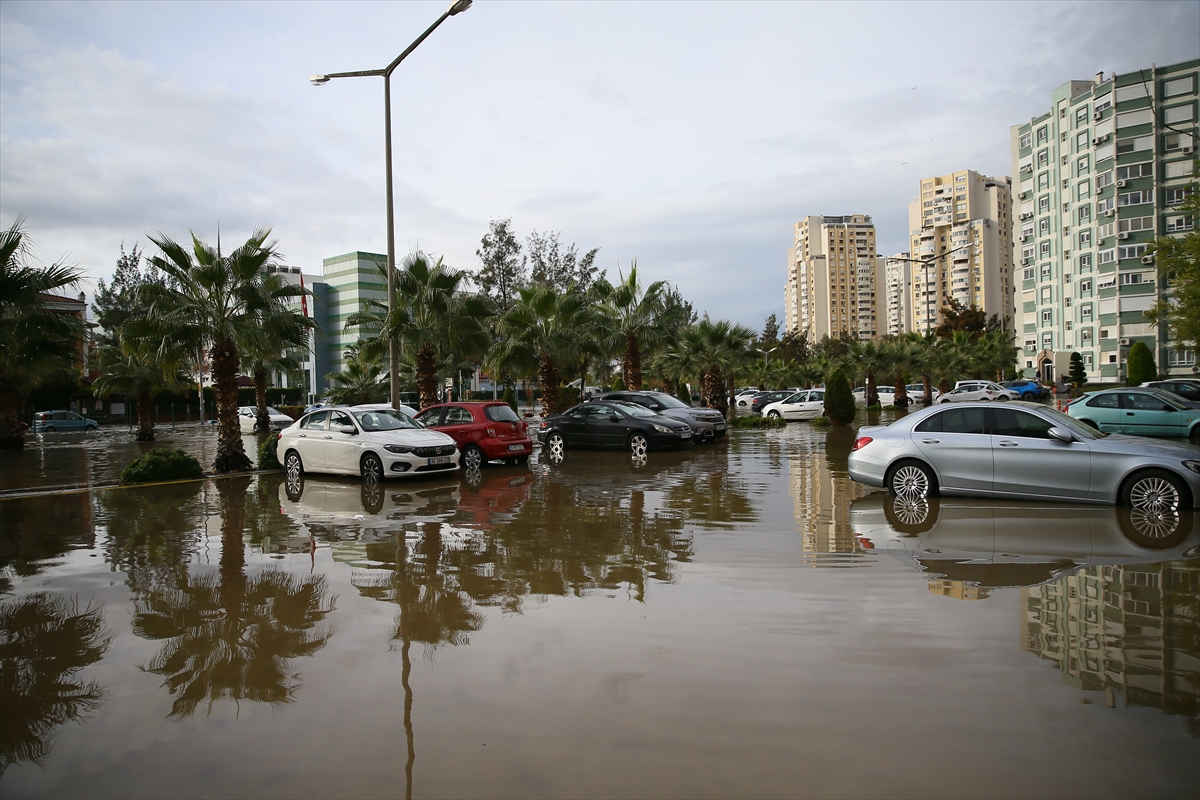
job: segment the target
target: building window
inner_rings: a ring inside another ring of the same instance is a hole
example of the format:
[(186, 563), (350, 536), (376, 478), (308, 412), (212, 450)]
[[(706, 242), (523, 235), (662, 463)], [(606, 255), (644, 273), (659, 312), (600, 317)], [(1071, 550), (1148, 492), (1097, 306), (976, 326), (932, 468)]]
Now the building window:
[(1019, 147), (1023, 148), (1032, 147), (1032, 136), (1030, 133), (1026, 133), (1021, 135), (1019, 141)]
[(1167, 363), (1169, 367), (1187, 367), (1196, 365), (1196, 355), (1194, 350), (1169, 350), (1167, 353)]
[(1090, 270), (1092, 263), (1092, 257), (1090, 253), (1079, 256), (1078, 262), (1080, 271)]
[(1078, 284), (1080, 295), (1083, 296), (1087, 294), (1090, 294), (1092, 286), (1092, 281), (1089, 279), (1083, 279)]
[(1040, 249), (1041, 257), (1046, 258), (1051, 255), (1051, 242), (1040, 242)]
[(1143, 281), (1143, 276), (1141, 272), (1120, 273), (1120, 285), (1132, 285), (1141, 284)]
[(1028, 267), (1023, 270), (1023, 280), (1033, 280), (1035, 277), (1035, 269), (1032, 267)]
[(1111, 184), (1113, 179), (1112, 172), (1105, 172), (1096, 176), (1096, 190), (1098, 192), (1105, 187)]
[(1036, 139), (1038, 144), (1048, 141), (1048, 127), (1044, 126), (1037, 130), (1036, 135)]
[(1118, 247), (1120, 259), (1129, 259), (1140, 258), (1144, 255), (1147, 248), (1147, 244), (1136, 244), (1138, 245), (1122, 246)]
[(1165, 205), (1170, 206), (1180, 205), (1184, 202), (1188, 194), (1188, 187), (1172, 189), (1165, 189), (1164, 196)]
[(1165, 228), (1166, 232), (1177, 232), (1193, 230), (1194, 226), (1194, 219), (1190, 216), (1168, 216), (1166, 219), (1166, 224)]
[(1193, 92), (1193, 79), (1191, 75), (1180, 78), (1163, 81), (1163, 97), (1170, 97)]
[(1148, 231), (1153, 230), (1154, 217), (1150, 216), (1124, 219), (1118, 221), (1118, 230), (1124, 232)]
[(1036, 339), (1026, 339), (1024, 342), (1025, 349), (1031, 352), (1036, 349)]
[(1029, 246), (1022, 249), (1022, 258), (1027, 261), (1034, 258), (1034, 246)]
[(1040, 213), (1045, 213), (1049, 211), (1049, 196), (1045, 195), (1041, 197), (1040, 196), (1038, 205)]
[(1084, 224), (1091, 221), (1091, 210), (1090, 205), (1083, 205), (1077, 209), (1077, 220), (1079, 224)]
[(1165, 179), (1171, 179), (1191, 177), (1193, 162), (1188, 160), (1176, 161), (1165, 164)]
[(1091, 192), (1090, 189), (1090, 181), (1084, 180), (1079, 183), (1077, 187), (1077, 199), (1081, 200), (1090, 197)]
[(1080, 307), (1080, 316), (1082, 321), (1091, 321), (1092, 315), (1092, 305), (1090, 304), (1085, 304)]
[(1191, 134), (1185, 133), (1173, 133), (1164, 136), (1164, 150), (1169, 152), (1179, 150), (1183, 148), (1191, 148), (1193, 140)]
[(1088, 131), (1085, 129), (1078, 133), (1076, 139), (1076, 147), (1077, 151), (1081, 151), (1086, 150), (1089, 144), (1088, 139)]
[(1164, 119), (1167, 124), (1172, 124), (1190, 121), (1194, 119), (1194, 105), (1190, 103), (1185, 105), (1174, 106), (1164, 109)]
[(1051, 350), (1053, 346), (1053, 337), (1052, 333), (1047, 332), (1042, 334), (1042, 348), (1046, 350)]
[(1076, 125), (1084, 124), (1087, 122), (1088, 114), (1088, 106), (1085, 104), (1076, 110)]
[(1048, 325), (1052, 324), (1052, 320), (1053, 314), (1052, 310), (1047, 309), (1041, 312), (1041, 321), (1042, 325)]
[(1123, 139), (1116, 140), (1116, 151), (1118, 155), (1145, 150), (1153, 150), (1154, 136), (1139, 136)]
[[(1093, 354), (1088, 353), (1083, 355), (1084, 363), (1086, 368), (1091, 369), (1093, 366)], [(1087, 332), (1088, 336), (1087, 341), (1091, 342), (1090, 331)]]
[(1091, 242), (1091, 229), (1086, 229), (1079, 232), (1078, 237), (1078, 247), (1082, 248), (1090, 246)]
[(1117, 197), (1119, 207), (1149, 203), (1153, 202), (1152, 192), (1148, 190), (1136, 191), (1119, 194)]
[(1052, 269), (1051, 265), (1047, 264), (1043, 264), (1041, 267), (1041, 279), (1046, 280), (1050, 279), (1052, 275)]
[(1102, 214), (1114, 208), (1115, 198), (1111, 197), (1105, 198), (1099, 200), (1096, 205), (1097, 215)]
[(1143, 162), (1145, 163), (1135, 164), (1116, 168), (1116, 180), (1126, 180), (1144, 177), (1152, 177), (1153, 173), (1153, 162)]
[(1039, 222), (1039, 232), (1041, 236), (1049, 235), (1050, 231), (1050, 222), (1049, 218), (1042, 218)]
[(1116, 258), (1116, 253), (1115, 249), (1101, 250), (1099, 256), (1099, 264), (1113, 263)]
[(1047, 166), (1049, 162), (1048, 150), (1044, 149), (1039, 151), (1037, 155), (1037, 166), (1040, 167)]

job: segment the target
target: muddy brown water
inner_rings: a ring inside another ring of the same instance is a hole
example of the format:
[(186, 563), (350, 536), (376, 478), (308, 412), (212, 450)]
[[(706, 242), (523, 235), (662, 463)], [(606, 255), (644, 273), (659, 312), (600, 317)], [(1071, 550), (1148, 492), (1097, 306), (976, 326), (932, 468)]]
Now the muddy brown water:
[[(360, 480), (275, 474), (136, 489), (104, 490), (0, 500), (1, 791), (4, 797), (582, 797), (609, 796), (1014, 797), (1195, 797), (1200, 789), (1200, 527), (1193, 515), (1147, 522), (1110, 508), (952, 500), (904, 504), (851, 482), (844, 469), (853, 433), (793, 424), (780, 431), (734, 431), (727, 441), (633, 463), (625, 453), (570, 452), (565, 462), (366, 486)], [(109, 480), (140, 446), (113, 441), (65, 441), (0, 457), (3, 487)], [(194, 428), (171, 434), (195, 453), (216, 437)]]

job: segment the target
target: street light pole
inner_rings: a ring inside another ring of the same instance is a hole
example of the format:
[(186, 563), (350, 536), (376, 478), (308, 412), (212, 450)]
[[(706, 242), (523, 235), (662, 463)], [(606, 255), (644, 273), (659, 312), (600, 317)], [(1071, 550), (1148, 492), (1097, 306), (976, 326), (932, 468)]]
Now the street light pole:
[[(315, 86), (323, 86), (332, 78), (355, 77), (384, 77), (386, 229), (387, 241), (387, 322), (391, 323), (396, 305), (395, 274), (396, 270), (391, 129), (390, 90), (390, 77), (399, 64), (448, 18), (467, 10), (474, 0), (454, 0), (450, 7), (423, 33), (386, 67), (382, 69), (312, 75), (309, 81)], [(394, 338), (389, 335), (389, 367), (390, 401), (393, 408), (398, 410), (400, 406), (399, 374), (399, 352)]]

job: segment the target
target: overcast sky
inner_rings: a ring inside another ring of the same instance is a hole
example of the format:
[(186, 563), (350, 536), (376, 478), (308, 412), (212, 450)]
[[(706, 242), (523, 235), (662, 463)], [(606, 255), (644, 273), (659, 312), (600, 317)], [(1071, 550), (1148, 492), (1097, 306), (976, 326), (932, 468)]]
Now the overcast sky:
[[(392, 82), (398, 253), (421, 247), (459, 268), (478, 269), (475, 250), (490, 218), (512, 216), (517, 232), (555, 230), (584, 249), (600, 246), (599, 263), (611, 272), (635, 259), (645, 280), (672, 280), (700, 311), (760, 327), (767, 313), (780, 313), (792, 223), (809, 214), (871, 214), (885, 254), (906, 249), (907, 207), (920, 177), (968, 168), (994, 175), (1009, 174), (1009, 126), (1048, 110), (1050, 90), (1068, 81), (1200, 56), (1200, 2), (1066, 3), (511, 2), (478, 0), (468, 12), (449, 19), (397, 70)], [(350, 3), (20, 2), (0, 1), (0, 222), (6, 227), (23, 213), (44, 262), (66, 255), (92, 277), (108, 277), (119, 252), (154, 231), (214, 238), (219, 222), (223, 242), (243, 241), (255, 226), (272, 227), (290, 264), (319, 274), (322, 258), (356, 250), (385, 252), (382, 79), (345, 79), (314, 89), (310, 74), (383, 67), (441, 14), (448, 0)]]

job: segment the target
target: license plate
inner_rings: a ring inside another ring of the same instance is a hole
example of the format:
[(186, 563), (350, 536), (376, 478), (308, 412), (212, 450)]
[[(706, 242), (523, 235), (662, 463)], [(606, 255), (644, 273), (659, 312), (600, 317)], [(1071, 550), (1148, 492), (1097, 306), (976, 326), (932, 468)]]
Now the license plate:
[(509, 451), (523, 451), (526, 447), (522, 444), (511, 444), (507, 447)]
[(432, 457), (427, 459), (428, 465), (432, 465), (447, 464), (451, 463), (451, 456), (440, 456), (438, 457)]
[(714, 429), (719, 431), (727, 429), (726, 428), (726, 424), (724, 423), (717, 423), (714, 425)]
[(690, 430), (688, 431), (684, 431), (680, 434), (682, 439), (688, 439), (692, 437), (692, 434)]

